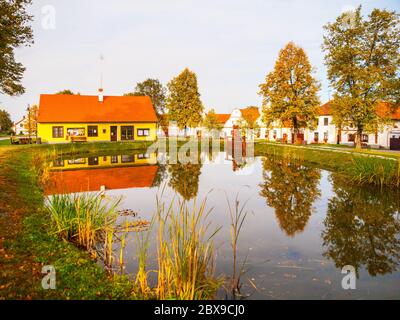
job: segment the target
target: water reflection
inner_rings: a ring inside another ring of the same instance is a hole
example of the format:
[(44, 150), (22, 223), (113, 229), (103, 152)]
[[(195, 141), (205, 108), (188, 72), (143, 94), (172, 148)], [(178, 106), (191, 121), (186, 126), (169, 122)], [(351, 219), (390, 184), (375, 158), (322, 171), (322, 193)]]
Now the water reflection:
[(280, 227), (287, 235), (292, 237), (303, 231), (309, 219), (312, 212), (312, 206), (314, 202), (321, 193), (318, 187), (320, 179), (320, 170), (305, 166), (301, 160), (297, 159), (290, 159), (289, 157), (277, 158), (272, 157), (263, 159), (263, 183), (259, 185), (261, 188), (260, 195), (266, 198), (267, 204), (275, 209), (275, 213), (279, 223)]
[(179, 164), (172, 164), (168, 166), (168, 171), (170, 175), (169, 182), (169, 186), (171, 187), (182, 196), (185, 200), (189, 200), (193, 198), (197, 195), (199, 187), (199, 179), (201, 172), (202, 164), (191, 164), (193, 163), (185, 164)]
[(399, 190), (392, 192), (373, 188), (359, 187), (352, 186), (344, 177), (334, 173), (330, 175), (333, 185), (334, 195), (329, 201), (327, 214), (324, 223), (325, 228), (322, 233), (324, 250), (324, 256), (332, 259), (337, 267), (341, 268), (346, 265), (353, 265), (359, 274), (360, 267), (365, 267), (371, 276), (381, 275), (395, 271), (399, 263), (400, 253), (400, 222), (399, 218), (400, 204), (400, 194)]
[(138, 188), (151, 187), (159, 183), (165, 175), (156, 163), (156, 154), (149, 154), (143, 153), (135, 154), (131, 154), (100, 156), (61, 158), (55, 159), (50, 165), (51, 169), (48, 181), (44, 187), (46, 195), (66, 193), (71, 193), (97, 191), (105, 189), (117, 189)]

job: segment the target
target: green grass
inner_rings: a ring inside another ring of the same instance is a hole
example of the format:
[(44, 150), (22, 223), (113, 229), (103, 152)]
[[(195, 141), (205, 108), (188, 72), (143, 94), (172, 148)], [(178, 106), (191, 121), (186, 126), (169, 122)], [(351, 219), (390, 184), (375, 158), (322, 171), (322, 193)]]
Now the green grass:
[(383, 153), (370, 152), (364, 151), (343, 152), (320, 148), (312, 148), (307, 146), (303, 146), (259, 143), (255, 145), (255, 155), (268, 156), (286, 156), (300, 158), (308, 164), (326, 170), (338, 172), (349, 177), (349, 181), (360, 184), (368, 184), (381, 186), (396, 187), (400, 186), (400, 177), (399, 172), (400, 158), (394, 158), (389, 155), (385, 157), (381, 157)]
[[(0, 194), (3, 199), (8, 201), (9, 210), (23, 209), (21, 229), (14, 239), (6, 239), (6, 246), (14, 258), (5, 262), (4, 269), (8, 270), (1, 281), (7, 282), (17, 281), (14, 285), (0, 292), (2, 298), (21, 299), (31, 298), (36, 299), (124, 299), (131, 298), (132, 283), (125, 277), (107, 275), (91, 256), (86, 251), (82, 251), (71, 243), (60, 240), (58, 236), (50, 232), (49, 227), (51, 221), (47, 210), (44, 205), (44, 199), (42, 190), (38, 183), (38, 177), (36, 171), (32, 166), (33, 148), (26, 149), (19, 152), (14, 151), (8, 153), (1, 170), (4, 175), (16, 184), (16, 192), (10, 200), (4, 198), (6, 194)], [(42, 290), (41, 285), (41, 279), (40, 268), (45, 265), (54, 265), (56, 272), (56, 290)], [(19, 264), (24, 265), (28, 271), (15, 279)], [(34, 263), (39, 269), (39, 274), (32, 273), (28, 270)], [(10, 168), (6, 172), (5, 167)], [(26, 260), (30, 261), (27, 266)]]

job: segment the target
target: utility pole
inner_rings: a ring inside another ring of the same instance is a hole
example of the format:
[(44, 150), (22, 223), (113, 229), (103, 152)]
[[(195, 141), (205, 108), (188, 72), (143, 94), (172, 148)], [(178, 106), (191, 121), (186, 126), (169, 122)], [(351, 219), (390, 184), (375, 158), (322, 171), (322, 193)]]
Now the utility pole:
[(27, 108), (28, 116), (28, 139), (30, 145), (31, 143), (31, 123), (30, 110), (30, 106), (29, 103)]

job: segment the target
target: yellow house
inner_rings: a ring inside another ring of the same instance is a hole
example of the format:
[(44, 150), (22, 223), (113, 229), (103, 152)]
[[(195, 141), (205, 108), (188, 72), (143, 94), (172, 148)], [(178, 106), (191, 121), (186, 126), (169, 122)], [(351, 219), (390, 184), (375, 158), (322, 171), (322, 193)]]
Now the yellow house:
[(52, 94), (42, 94), (40, 98), (38, 120), (38, 136), (43, 143), (64, 143), (78, 141), (152, 141), (156, 139), (157, 123), (157, 119), (155, 111), (150, 98), (145, 96), (103, 96), (101, 88), (97, 96)]

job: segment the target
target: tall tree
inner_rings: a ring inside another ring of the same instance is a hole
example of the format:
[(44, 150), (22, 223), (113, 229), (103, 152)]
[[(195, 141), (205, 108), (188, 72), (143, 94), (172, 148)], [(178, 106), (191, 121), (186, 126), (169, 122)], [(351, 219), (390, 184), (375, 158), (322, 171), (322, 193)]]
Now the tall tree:
[(29, 135), (36, 135), (37, 133), (37, 125), (38, 115), (39, 109), (37, 105), (33, 105), (28, 108), (27, 113), (26, 119), (27, 119), (24, 123), (24, 127), (28, 132)]
[(60, 91), (55, 94), (66, 95), (74, 95), (74, 94), (71, 90), (67, 89)]
[(320, 85), (312, 75), (312, 67), (304, 50), (300, 47), (296, 46), (293, 42), (289, 42), (280, 52), (273, 71), (267, 75), (265, 83), (260, 85), (260, 94), (263, 98), (263, 121), (268, 125), (275, 121), (279, 121), (282, 125), (284, 123), (291, 126), (294, 134), (294, 141), (296, 141), (299, 128), (314, 126), (320, 102), (317, 95)]
[(203, 122), (203, 126), (210, 132), (218, 132), (222, 130), (223, 126), (219, 121), (215, 111), (214, 109), (210, 109), (210, 110), (206, 115), (204, 118)]
[(356, 147), (361, 149), (361, 139), (363, 131), (369, 126), (374, 127), (378, 124), (386, 122), (391, 110), (382, 115), (376, 112), (377, 102), (383, 100), (395, 102), (399, 100), (400, 84), (399, 76), (400, 72), (400, 22), (398, 13), (385, 10), (374, 9), (364, 21), (360, 7), (353, 12), (346, 12), (339, 16), (334, 23), (328, 23), (325, 27), (324, 43), (322, 47), (325, 53), (325, 63), (328, 69), (328, 76), (331, 85), (335, 90), (332, 108), (335, 123), (339, 126), (345, 126), (351, 123), (356, 127)]
[(126, 96), (149, 96), (151, 99), (156, 111), (157, 115), (161, 115), (165, 113), (166, 93), (166, 89), (161, 83), (158, 79), (152, 79), (150, 78), (142, 82), (137, 82), (134, 92), (123, 94)]
[(258, 119), (260, 116), (258, 109), (258, 107), (254, 106), (249, 106), (249, 107), (242, 109), (241, 110), (241, 117), (239, 120), (239, 126), (243, 131), (247, 131), (247, 130), (251, 131), (253, 135), (257, 135), (259, 132), (260, 127), (258, 123)]
[(197, 78), (195, 73), (186, 68), (176, 77), (171, 80), (168, 84), (169, 95), (167, 99), (167, 108), (170, 121), (176, 121), (179, 129), (183, 129), (187, 127), (195, 127), (202, 121), (203, 106), (200, 98), (200, 94), (198, 89)]
[(8, 133), (10, 132), (13, 125), (10, 115), (6, 110), (0, 110), (0, 132), (4, 133)]
[(15, 48), (22, 46), (28, 46), (33, 43), (33, 33), (31, 27), (27, 25), (33, 18), (27, 14), (26, 7), (31, 4), (31, 0), (0, 0), (0, 92), (12, 96), (19, 95), (24, 93), (24, 88), (21, 83), (23, 74), (25, 69), (21, 63), (15, 61)]

